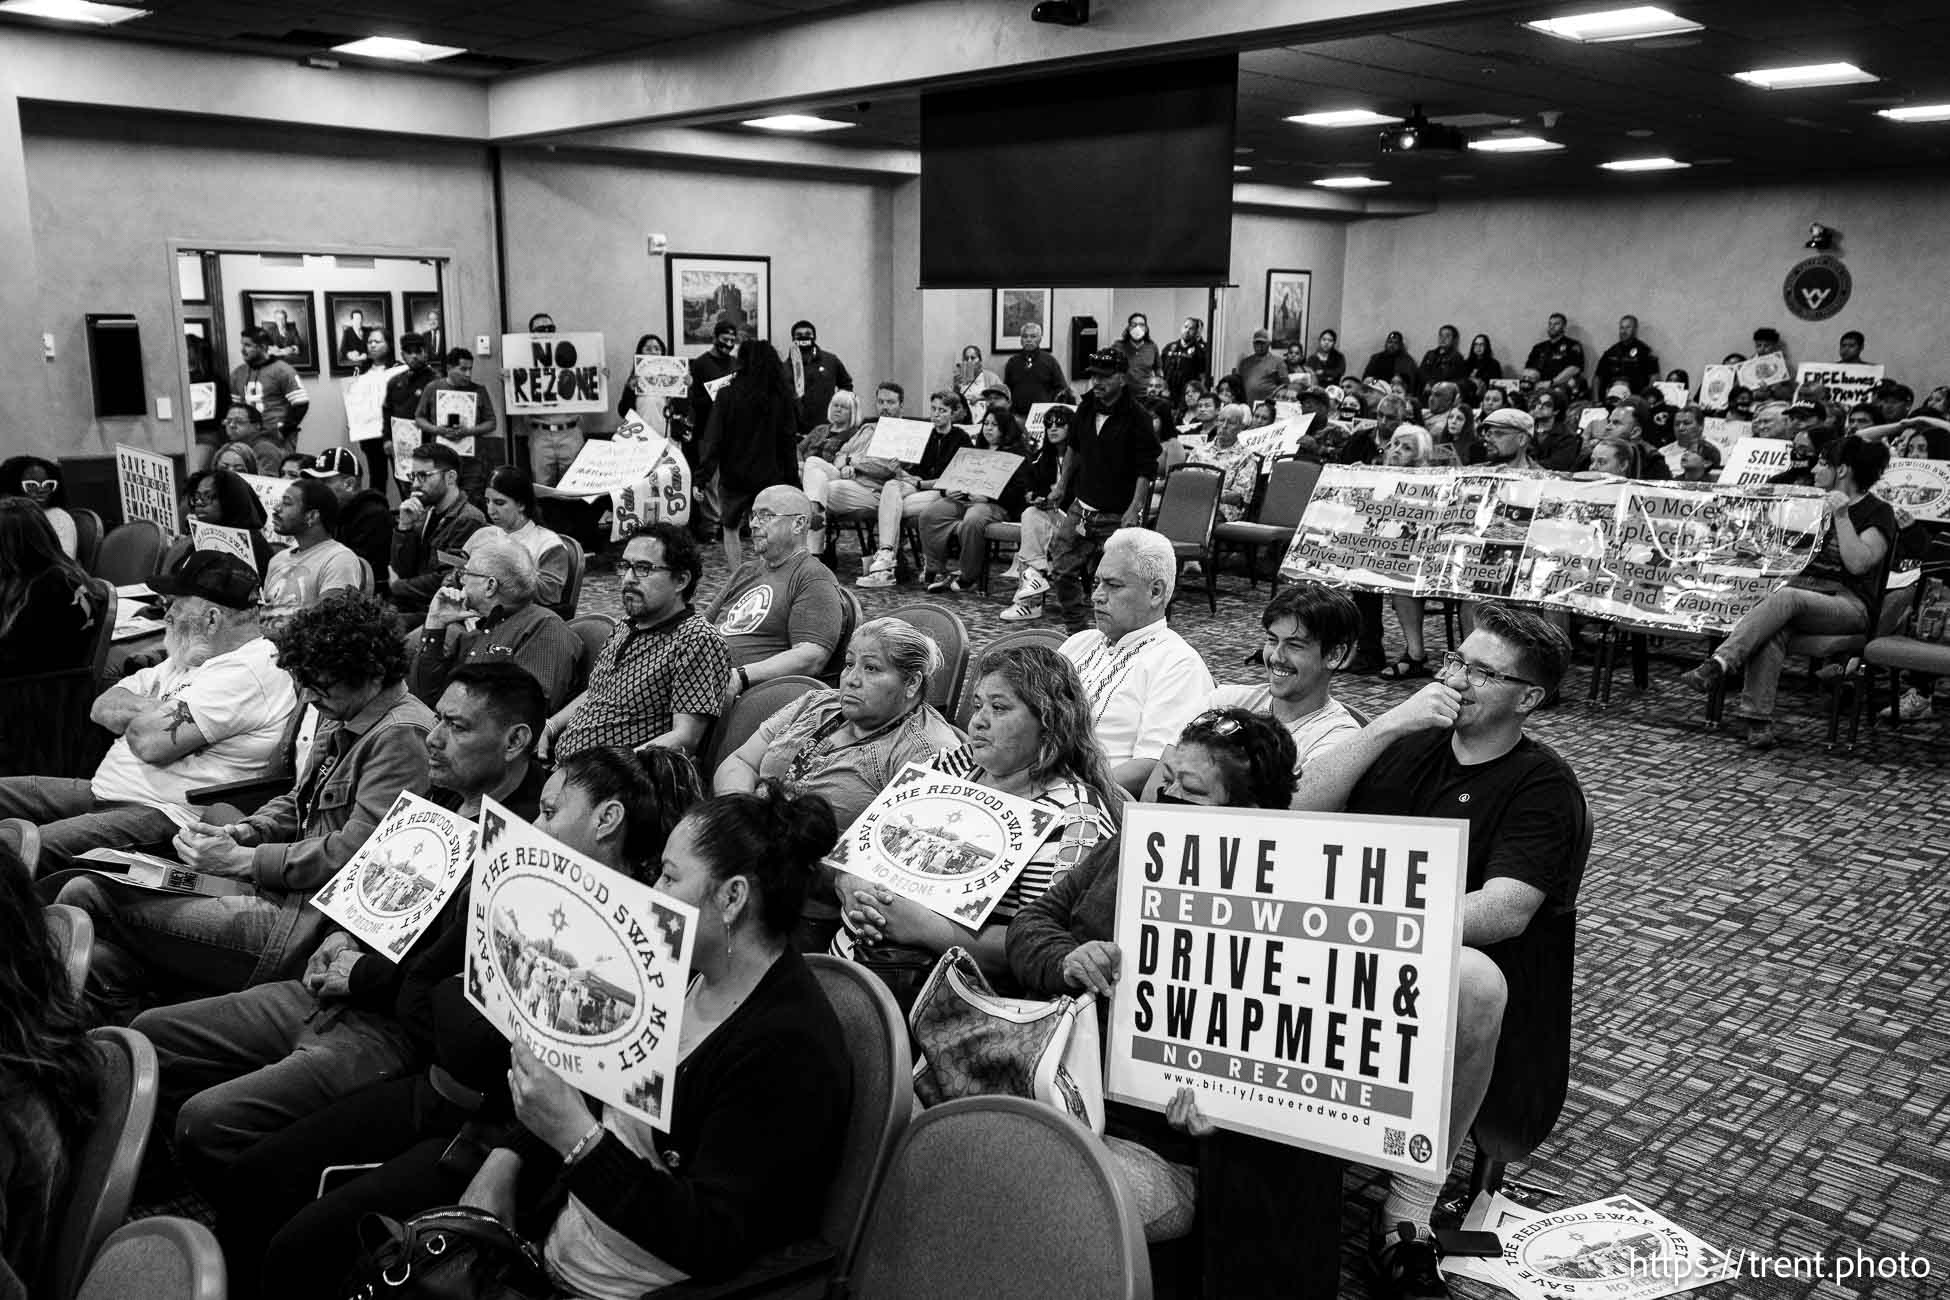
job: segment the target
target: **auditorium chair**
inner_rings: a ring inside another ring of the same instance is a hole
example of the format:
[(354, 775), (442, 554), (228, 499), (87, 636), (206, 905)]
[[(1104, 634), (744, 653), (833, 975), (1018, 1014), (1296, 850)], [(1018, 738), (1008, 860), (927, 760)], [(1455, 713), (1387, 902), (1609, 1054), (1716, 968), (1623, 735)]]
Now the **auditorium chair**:
[(738, 695), (700, 746), (700, 754), (708, 757), (708, 766), (700, 773), (707, 786), (718, 767), (750, 738), (767, 718), (803, 695), (824, 688), (818, 680), (801, 675), (788, 675), (757, 683)]
[(98, 1028), (89, 1034), (100, 1061), (97, 1117), (79, 1147), (72, 1152), (67, 1196), (55, 1219), (51, 1246), (43, 1267), (37, 1300), (74, 1300), (86, 1272), (108, 1238), (126, 1217), (157, 1109), (159, 1072), (154, 1048), (143, 1034), (126, 1028)]
[(817, 676), (822, 684), (830, 687), (837, 686), (844, 664), (848, 646), (854, 633), (867, 618), (862, 603), (852, 587), (844, 583), (838, 583), (843, 609), (841, 634), (828, 661)]
[(226, 1300), (227, 1276), (223, 1254), (211, 1230), (198, 1222), (171, 1216), (155, 1216), (132, 1221), (111, 1234), (90, 1266), (75, 1300)]
[(586, 555), (581, 545), (571, 536), (564, 534), (560, 537), (569, 558), (569, 570), (563, 586), (562, 597), (559, 603), (548, 607), (565, 620), (573, 619), (576, 615), (586, 571)]
[[(1878, 674), (1886, 670), (1888, 687), (1887, 705), (1893, 730), (1901, 730), (1900, 712), (1901, 678), (1905, 671), (1937, 676), (1950, 676), (1950, 643), (1920, 639), (1915, 635), (1919, 598), (1933, 577), (1939, 578), (1950, 571), (1950, 563), (1931, 562), (1920, 568), (1914, 587), (1885, 596), (1886, 605), (1905, 595), (1901, 616), (1892, 624), (1884, 617), (1876, 635), (1862, 650), (1859, 663), (1849, 665), (1849, 673), (1860, 678), (1857, 689), (1851, 691), (1848, 750), (1852, 752), (1857, 742), (1863, 708), (1873, 708)], [(1872, 727), (1880, 715), (1871, 714)]]
[(95, 933), (92, 918), (88, 912), (77, 906), (55, 903), (45, 905), (43, 910), (47, 928), (57, 947), (62, 953), (70, 987), (77, 999), (84, 994), (91, 964)]
[(1254, 518), (1216, 524), (1212, 533), (1212, 551), (1215, 562), (1207, 567), (1207, 585), (1209, 597), (1216, 585), (1217, 558), (1228, 549), (1240, 549), (1246, 552), (1249, 586), (1256, 587), (1260, 550), (1272, 547), (1275, 551), (1275, 564), (1272, 582), (1275, 595), (1279, 585), (1279, 564), (1301, 520), (1324, 466), (1317, 460), (1287, 455), (1273, 462), (1261, 505)]
[(1052, 651), (1057, 650), (1067, 638), (1066, 634), (1053, 628), (1031, 626), (1011, 630), (997, 635), (972, 656), (966, 678), (956, 706), (954, 724), (965, 732), (974, 710), (972, 695), (979, 680), (979, 662), (993, 652), (1025, 645), (1044, 645)]
[(568, 627), (578, 637), (579, 647), (573, 671), (570, 698), (580, 695), (585, 688), (598, 657), (612, 636), (618, 622), (613, 616), (603, 613), (592, 613), (578, 616), (568, 621)]
[(989, 595), (989, 583), (991, 575), (996, 572), (1004, 547), (1020, 549), (1022, 526), (1018, 521), (999, 520), (987, 524), (984, 529), (984, 544), (988, 555), (982, 570), (981, 591), (984, 596)]
[[(1199, 562), (1209, 571), (1215, 565), (1213, 539), (1224, 475), (1218, 468), (1198, 462), (1188, 462), (1175, 467), (1168, 472), (1153, 528), (1171, 541), (1178, 563)], [(1216, 595), (1209, 578), (1206, 592), (1211, 613), (1216, 614)]]
[(117, 526), (102, 539), (96, 560), (90, 571), (116, 586), (144, 583), (157, 574), (167, 541), (160, 527), (150, 520), (138, 518)]
[(1007, 1096), (979, 1096), (934, 1105), (913, 1121), (894, 1150), (851, 1270), (851, 1300), (987, 1300), (1006, 1296), (1016, 1300), (1143, 1300), (1151, 1295), (1151, 1277), (1142, 1226), (1130, 1194), (1112, 1168), (1102, 1141), (1073, 1119), (1042, 1102)]
[(906, 1025), (890, 992), (876, 976), (854, 962), (816, 953), (805, 959), (839, 1019), (851, 1064), (852, 1091), (838, 1169), (829, 1190), (818, 1236), (768, 1254), (735, 1278), (715, 1283), (685, 1282), (656, 1292), (659, 1300), (728, 1300), (764, 1297), (768, 1300), (812, 1300), (846, 1293), (848, 1275), (894, 1147), (908, 1125), (912, 1101), (912, 1053)]
[(96, 511), (83, 507), (69, 507), (69, 512), (75, 524), (77, 535), (75, 558), (84, 570), (93, 574), (104, 536), (104, 526), (101, 517)]
[(953, 709), (959, 699), (968, 667), (969, 637), (966, 626), (957, 614), (935, 604), (916, 604), (898, 608), (883, 616), (903, 620), (932, 637), (943, 654), (943, 667), (928, 684), (927, 701), (945, 715)]

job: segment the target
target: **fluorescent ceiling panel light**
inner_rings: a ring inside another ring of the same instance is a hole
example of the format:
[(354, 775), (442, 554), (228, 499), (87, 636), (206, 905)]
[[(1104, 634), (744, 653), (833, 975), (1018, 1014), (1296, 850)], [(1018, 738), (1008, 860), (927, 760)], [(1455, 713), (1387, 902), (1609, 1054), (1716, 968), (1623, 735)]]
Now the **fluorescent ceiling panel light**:
[(1890, 120), (1900, 122), (1934, 122), (1950, 120), (1950, 103), (1905, 106), (1878, 110), (1878, 115)]
[(1391, 124), (1404, 120), (1399, 117), (1381, 114), (1365, 109), (1345, 109), (1289, 116), (1286, 120), (1299, 125), (1322, 128), (1345, 128)]
[(1552, 151), (1562, 149), (1562, 144), (1534, 136), (1516, 136), (1512, 137), (1492, 137), (1470, 141), (1467, 147), (1472, 150), (1490, 153), (1522, 153)]
[(1248, 165), (1235, 164), (1232, 169), (1234, 173), (1240, 173), (1249, 172), (1254, 169)]
[(1600, 164), (1601, 169), (1625, 172), (1642, 172), (1684, 169), (1690, 167), (1689, 163), (1662, 156), (1643, 158), (1617, 160)]
[(117, 24), (146, 15), (149, 11), (141, 8), (105, 3), (95, 3), (90, 0), (5, 0), (0, 6), (0, 13), (105, 26)]
[(1791, 89), (1876, 82), (1878, 78), (1849, 63), (1832, 63), (1752, 70), (1733, 74), (1734, 78), (1752, 86), (1768, 90)]
[(1384, 187), (1392, 182), (1363, 176), (1338, 176), (1320, 179), (1312, 182), (1317, 186), (1333, 189), (1362, 189)]
[(813, 133), (852, 128), (854, 123), (801, 114), (785, 114), (746, 120), (741, 124), (748, 127), (767, 130), (788, 132)]
[(1701, 30), (1701, 24), (1652, 6), (1637, 6), (1620, 9), (1575, 15), (1526, 23), (1532, 30), (1563, 39), (1591, 43), (1646, 39)]
[(353, 56), (404, 62), (425, 63), (452, 57), (466, 52), (464, 48), (425, 43), (405, 38), (375, 36), (360, 39), (333, 47), (333, 52)]

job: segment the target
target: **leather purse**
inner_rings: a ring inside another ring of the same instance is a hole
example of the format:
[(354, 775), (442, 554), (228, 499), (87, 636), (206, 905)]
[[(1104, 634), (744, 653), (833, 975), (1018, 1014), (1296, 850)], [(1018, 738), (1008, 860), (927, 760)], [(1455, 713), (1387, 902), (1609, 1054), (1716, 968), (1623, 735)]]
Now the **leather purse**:
[(364, 1250), (343, 1291), (346, 1300), (546, 1300), (558, 1294), (538, 1250), (488, 1212), (466, 1205), (427, 1210), (404, 1223), (386, 1216), (368, 1213), (361, 1219), (358, 1232)]

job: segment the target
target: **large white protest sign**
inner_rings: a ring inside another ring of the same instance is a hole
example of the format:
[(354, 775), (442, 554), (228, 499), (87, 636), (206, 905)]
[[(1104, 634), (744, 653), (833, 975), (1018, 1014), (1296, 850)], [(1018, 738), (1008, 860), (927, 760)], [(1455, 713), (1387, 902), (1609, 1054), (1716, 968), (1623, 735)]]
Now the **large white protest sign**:
[(655, 439), (662, 444), (661, 454), (644, 477), (629, 485), (612, 491), (612, 540), (623, 540), (654, 522), (688, 523), (692, 508), (692, 472), (685, 457), (674, 442), (646, 428), (626, 423), (616, 436), (620, 441), (631, 427), (645, 428), (643, 436)]
[(1262, 475), (1270, 474), (1273, 461), (1298, 450), (1300, 442), (1310, 428), (1313, 418), (1312, 413), (1305, 413), (1292, 420), (1282, 420), (1266, 426), (1244, 430), (1238, 435), (1238, 445), (1259, 457), (1259, 468)]
[(265, 511), (266, 520), (259, 532), (274, 550), (283, 550), (296, 545), (293, 537), (277, 532), (275, 518), (291, 485), (290, 481), (282, 478), (256, 474), (240, 474)]
[(392, 378), (406, 369), (403, 365), (389, 368), (374, 367), (345, 381), (341, 387), (342, 401), (346, 416), (349, 437), (356, 441), (367, 441), (385, 436), (386, 429), (383, 411), (386, 388)]
[(177, 503), (173, 464), (168, 456), (118, 443), (115, 449), (118, 487), (124, 521), (147, 519), (161, 527), (166, 537), (175, 537), (179, 531)]
[(477, 408), (477, 395), (473, 392), (454, 389), (440, 389), (435, 394), (435, 424), (441, 428), (471, 429), (478, 421)]
[(1736, 367), (1736, 376), (1740, 385), (1755, 390), (1787, 381), (1790, 375), (1785, 359), (1779, 353), (1762, 353), (1743, 362)]
[(1131, 804), (1125, 814), (1116, 909), (1116, 939), (1124, 954), (1109, 1021), (1107, 1096), (1161, 1111), (1181, 1087), (1192, 1088), (1202, 1113), (1224, 1128), (1438, 1181), (1445, 1175), (1468, 829), (1461, 821)]
[(978, 929), (1055, 825), (1056, 810), (912, 763), (904, 768), (848, 829), (828, 862), (832, 867), (888, 889), (970, 929)]
[(1833, 362), (1825, 363), (1804, 363), (1796, 368), (1796, 387), (1813, 382), (1821, 383), (1827, 391), (1829, 404), (1839, 406), (1844, 413), (1852, 406), (1868, 402), (1876, 386), (1884, 378), (1885, 368), (1879, 364)]
[(868, 448), (868, 455), (875, 458), (898, 461), (913, 464), (921, 460), (933, 431), (933, 425), (927, 421), (896, 417), (880, 417), (875, 423), (875, 431)]
[(668, 1133), (684, 1001), (698, 916), (696, 909), (576, 853), (509, 812), (490, 798), (484, 798), (468, 903), (467, 954), (463, 982), (467, 999), (504, 1036), (527, 1045), (545, 1065), (577, 1088)]
[(555, 488), (560, 495), (594, 498), (634, 485), (647, 477), (663, 455), (668, 439), (658, 435), (586, 441)]
[(212, 382), (194, 382), (189, 385), (191, 421), (203, 421), (218, 418), (216, 383)]
[(396, 963), (414, 945), (473, 867), (478, 830), (476, 822), (446, 810), (410, 792), (402, 791), (387, 815), (348, 863), (308, 901), (381, 956)]
[(1721, 452), (1722, 462), (1740, 440), (1751, 437), (1751, 421), (1708, 416), (1703, 423), (1703, 439)]
[(1718, 482), (1725, 486), (1764, 484), (1774, 477), (1790, 468), (1792, 444), (1783, 440), (1746, 437), (1736, 442), (1726, 454)]
[(935, 485), (941, 492), (959, 492), (993, 499), (998, 497), (1022, 464), (1024, 457), (1015, 453), (970, 447), (959, 449)]
[(1733, 389), (1738, 385), (1737, 369), (1734, 365), (1707, 365), (1703, 371), (1700, 393), (1700, 404), (1706, 411), (1723, 412), (1728, 409)]
[(209, 524), (200, 520), (191, 520), (192, 546), (194, 550), (219, 552), (234, 555), (256, 569), (256, 560), (248, 530)]
[(673, 399), (683, 398), (686, 394), (690, 378), (689, 361), (682, 357), (650, 354), (636, 354), (633, 359), (633, 386), (639, 395)]
[(1908, 458), (1893, 460), (1877, 482), (1874, 491), (1891, 505), (1918, 519), (1937, 521), (1950, 520), (1950, 462)]
[(1661, 381), (1653, 385), (1659, 392), (1667, 405), (1676, 408), (1687, 405), (1689, 395), (1685, 385), (1680, 383)]
[(609, 387), (602, 333), (508, 334), (502, 336), (502, 367), (505, 409), (511, 414), (559, 414), (604, 412), (610, 408)]

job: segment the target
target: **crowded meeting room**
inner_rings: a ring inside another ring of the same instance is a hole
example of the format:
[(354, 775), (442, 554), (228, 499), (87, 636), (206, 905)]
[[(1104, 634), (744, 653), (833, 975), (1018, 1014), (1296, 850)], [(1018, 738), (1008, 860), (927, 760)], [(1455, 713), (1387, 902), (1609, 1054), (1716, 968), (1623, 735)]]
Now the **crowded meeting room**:
[(1950, 1295), (1950, 1039), (1932, 1027), (1950, 918), (1950, 732), (1950, 321), (1950, 71), (1932, 6), (1861, 0), (582, 0), (333, 7), (308, 0), (0, 0), (0, 315), (22, 326), (0, 378), (0, 1300), (1056, 1300), (1849, 1298)]

